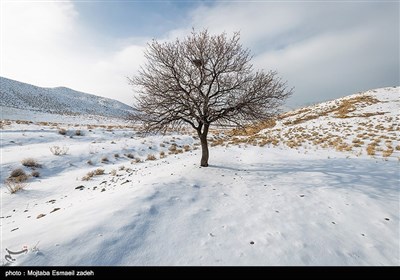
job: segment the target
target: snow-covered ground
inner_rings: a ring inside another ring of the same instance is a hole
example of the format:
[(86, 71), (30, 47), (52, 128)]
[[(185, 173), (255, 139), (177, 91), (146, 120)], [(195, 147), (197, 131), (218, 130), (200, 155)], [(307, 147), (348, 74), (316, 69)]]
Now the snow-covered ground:
[[(381, 135), (377, 132), (390, 127), (392, 152), (389, 156), (380, 156), (327, 146), (314, 146), (309, 143), (290, 148), (287, 144), (290, 139), (258, 145), (267, 130), (263, 130), (255, 136), (240, 136), (240, 141), (229, 139), (223, 134), (211, 136), (210, 168), (199, 168), (200, 154), (198, 139), (191, 133), (162, 136), (140, 137), (132, 127), (120, 125), (111, 126), (89, 125), (83, 120), (77, 124), (34, 123), (9, 121), (2, 124), (1, 135), (1, 253), (3, 265), (400, 265), (400, 232), (399, 151), (395, 148), (399, 143), (399, 129), (388, 121), (373, 131), (374, 135)], [(10, 194), (4, 183), (11, 172), (21, 167), (28, 175), (37, 171), (40, 177), (29, 177), (23, 190)], [(387, 104), (394, 124), (399, 112), (395, 97)], [(20, 161), (32, 157), (41, 167), (32, 168), (23, 166)], [(49, 147), (57, 146), (68, 152), (64, 155), (54, 156)], [(8, 255), (16, 260), (11, 263), (5, 259), (8, 250), (16, 252), (26, 249), (27, 253)], [(336, 119), (331, 118), (331, 123), (343, 121), (358, 123), (358, 117)], [(323, 113), (319, 124), (311, 127), (330, 127)], [(353, 125), (359, 134), (370, 133), (368, 125), (363, 125), (364, 131)], [(285, 137), (283, 130), (288, 129), (279, 123), (273, 129), (281, 129), (281, 138)], [(366, 141), (359, 148), (364, 150), (370, 143)], [(361, 118), (373, 121), (375, 115)], [(89, 172), (99, 170), (97, 175)]]

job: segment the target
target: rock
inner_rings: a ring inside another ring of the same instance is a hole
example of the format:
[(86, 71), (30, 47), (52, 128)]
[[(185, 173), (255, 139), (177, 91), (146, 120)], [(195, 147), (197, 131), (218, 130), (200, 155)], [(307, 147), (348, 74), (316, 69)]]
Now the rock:
[(49, 213), (52, 213), (56, 211), (60, 210), (60, 208), (55, 208)]
[(39, 214), (37, 217), (37, 219), (39, 219), (47, 215), (45, 214)]
[(301, 194), (303, 195), (300, 195), (300, 197), (304, 197), (306, 195)]
[(253, 245), (256, 243), (254, 241), (250, 241), (250, 244)]
[(104, 188), (100, 191), (103, 192), (107, 190)]
[(79, 186), (74, 189), (84, 190), (82, 189), (86, 188), (82, 185)]

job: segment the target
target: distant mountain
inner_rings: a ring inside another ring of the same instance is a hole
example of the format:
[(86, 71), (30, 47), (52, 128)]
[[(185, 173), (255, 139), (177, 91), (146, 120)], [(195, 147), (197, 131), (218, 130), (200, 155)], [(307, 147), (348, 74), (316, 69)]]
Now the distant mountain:
[(64, 87), (48, 88), (44, 88), (25, 83), (20, 82), (2, 77), (0, 77), (0, 106), (40, 112), (45, 113), (49, 113), (63, 115), (94, 115), (106, 117), (121, 118), (126, 118), (135, 111), (133, 108), (121, 102), (111, 99), (97, 96), (77, 91)]

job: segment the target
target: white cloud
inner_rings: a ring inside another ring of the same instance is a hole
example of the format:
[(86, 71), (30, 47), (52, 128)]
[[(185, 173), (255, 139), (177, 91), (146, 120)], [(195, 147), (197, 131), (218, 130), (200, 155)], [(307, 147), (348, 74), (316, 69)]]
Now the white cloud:
[[(191, 12), (189, 23), (181, 28), (172, 31), (157, 39), (164, 40), (171, 40), (188, 34), (193, 26), (198, 30), (206, 27), (213, 33), (240, 31), (243, 45), (250, 48), (255, 55), (254, 63), (257, 68), (277, 70), (290, 86), (295, 86), (295, 93), (290, 102), (297, 105), (309, 102), (330, 99), (375, 87), (399, 85), (399, 3), (344, 3), (332, 2), (328, 3), (310, 2), (217, 2), (199, 7)], [(65, 86), (90, 93), (118, 99), (131, 105), (133, 92), (126, 79), (127, 76), (132, 76), (144, 61), (143, 48), (148, 38), (130, 38), (110, 39), (99, 30), (97, 34), (90, 33), (83, 25), (84, 21), (74, 7), (73, 1), (47, 2), (9, 1), (1, 3), (1, 52), (0, 75), (10, 78), (42, 86)]]
[(78, 90), (120, 100), (128, 104), (132, 103), (132, 92), (125, 77), (134, 74), (139, 65), (143, 59), (142, 52), (142, 46), (124, 42), (116, 42), (114, 48), (110, 49), (110, 45), (102, 46), (96, 39), (96, 34), (88, 34), (80, 24), (79, 16), (72, 2), (65, 1), (61, 2), (9, 2), (2, 3), (1, 22), (1, 60), (0, 75), (25, 82), (47, 87), (66, 86)]
[[(244, 46), (250, 48), (255, 55), (254, 62), (256, 68), (276, 70), (290, 85), (295, 87), (295, 93), (289, 103), (293, 105), (300, 105), (305, 103), (332, 99), (370, 88), (388, 86), (399, 84), (399, 24), (398, 3), (320, 3), (316, 2), (302, 3), (288, 2), (284, 3), (270, 2), (241, 2), (229, 3), (223, 2), (213, 6), (203, 6), (192, 12), (193, 18), (191, 25), (197, 29), (208, 28), (211, 33), (241, 31), (241, 38)], [(170, 32), (169, 37), (187, 33), (190, 29), (185, 28)]]

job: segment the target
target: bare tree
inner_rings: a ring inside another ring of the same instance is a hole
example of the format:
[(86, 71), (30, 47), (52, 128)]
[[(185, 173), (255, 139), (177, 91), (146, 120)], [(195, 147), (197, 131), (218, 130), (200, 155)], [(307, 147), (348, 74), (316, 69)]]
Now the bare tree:
[(209, 128), (212, 123), (224, 124), (229, 123), (241, 126), (253, 122), (267, 119), (277, 114), (282, 103), (293, 91), (287, 89), (286, 83), (281, 81), (276, 72), (253, 71), (253, 66), (250, 62), (252, 57), (248, 49), (244, 49), (239, 42), (240, 34), (236, 33), (229, 39), (225, 33), (218, 35), (211, 35), (205, 30), (198, 33), (194, 31), (189, 36), (182, 40), (177, 39), (173, 42), (159, 42), (155, 40), (149, 43), (145, 53), (147, 63), (141, 67), (138, 74), (129, 80), (130, 84), (135, 86), (139, 94), (136, 98), (137, 119), (142, 122), (142, 128), (144, 132), (165, 132), (169, 129), (178, 130), (185, 124), (192, 126), (197, 132), (201, 142), (202, 151), (201, 166), (208, 166), (209, 153), (207, 139)]

